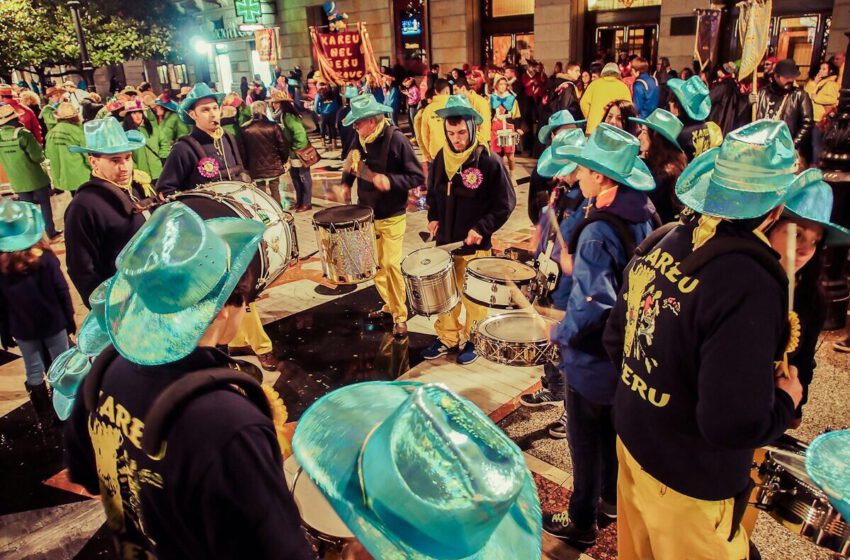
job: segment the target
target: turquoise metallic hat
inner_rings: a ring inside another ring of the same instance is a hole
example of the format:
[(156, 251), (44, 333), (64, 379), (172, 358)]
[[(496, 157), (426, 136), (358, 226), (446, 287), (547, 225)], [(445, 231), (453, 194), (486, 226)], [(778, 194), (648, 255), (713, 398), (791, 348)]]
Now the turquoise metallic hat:
[(358, 121), (375, 116), (393, 113), (393, 109), (390, 107), (377, 102), (374, 96), (370, 93), (363, 93), (350, 99), (350, 111), (343, 119), (343, 126), (350, 126)]
[(670, 142), (681, 151), (683, 151), (677, 140), (678, 136), (684, 127), (683, 123), (674, 115), (670, 112), (661, 108), (657, 108), (645, 119), (630, 116), (630, 120), (644, 125), (658, 133)]
[(71, 414), (79, 387), (91, 368), (92, 360), (74, 347), (60, 354), (53, 362), (47, 372), (47, 381), (53, 389), (52, 402), (57, 415), (62, 420), (66, 420)]
[(545, 178), (549, 178), (557, 176), (562, 177), (570, 175), (577, 167), (577, 163), (564, 158), (565, 148), (582, 148), (586, 142), (584, 132), (578, 128), (562, 130), (555, 137), (551, 145), (546, 148), (541, 155), (537, 165), (537, 170), (538, 174)]
[(701, 79), (696, 74), (687, 80), (682, 80), (678, 78), (670, 78), (666, 83), (667, 85), (674, 94), (689, 117), (697, 121), (703, 121), (708, 117), (711, 109), (711, 103), (709, 95), (709, 89)]
[(848, 465), (850, 465), (850, 430), (840, 430), (825, 433), (819, 436), (810, 444), (806, 452), (805, 463), (805, 468), (814, 483), (822, 490), (833, 505), (846, 520), (850, 520), (850, 475), (848, 475)]
[(252, 219), (220, 218), (205, 221), (181, 202), (173, 202), (160, 207), (133, 237), (116, 259), (117, 272), (109, 285), (105, 304), (107, 329), (111, 342), (122, 356), (135, 363), (143, 365), (157, 365), (179, 360), (193, 351), (207, 328), (227, 300), (256, 253), (265, 228), (263, 224)]
[(790, 188), (790, 194), (785, 203), (784, 216), (813, 222), (824, 227), (825, 231), (824, 241), (827, 245), (840, 246), (850, 245), (850, 230), (831, 222), (830, 218), (833, 206), (833, 192), (831, 187), (823, 181), (823, 174), (821, 170), (814, 168), (809, 168), (799, 174)]
[(483, 117), (471, 105), (468, 99), (465, 95), (450, 95), (445, 105), (443, 108), (436, 111), (437, 116), (443, 119), (451, 117), (472, 118), (476, 125), (483, 124)]
[(476, 406), (439, 385), (408, 382), (366, 382), (343, 387), (321, 398), (302, 415), (293, 438), (293, 450), (299, 463), (328, 500), (338, 515), (375, 559), (466, 559), (507, 560), (540, 558), (542, 514), (536, 490), (520, 449)]
[(635, 137), (621, 129), (605, 123), (600, 123), (588, 139), (586, 144), (582, 147), (567, 147), (562, 150), (563, 158), (602, 174), (621, 184), (639, 191), (651, 191), (655, 189), (655, 182), (649, 170), (639, 157), (640, 143)]
[(729, 132), (721, 146), (709, 150), (696, 157), (681, 174), (676, 184), (676, 193), (681, 202), (698, 213), (722, 218), (738, 220), (754, 218), (762, 216), (783, 203), (795, 178), (796, 162), (796, 153), (790, 132), (785, 122), (763, 119)]
[(125, 131), (120, 123), (114, 117), (110, 116), (102, 119), (96, 119), (83, 124), (86, 146), (69, 146), (69, 151), (73, 153), (110, 154), (130, 152), (144, 147), (146, 143), (144, 135), (138, 130)]
[(208, 98), (215, 98), (217, 105), (221, 104), (226, 95), (225, 93), (215, 92), (205, 83), (202, 82), (195, 85), (183, 101), (179, 104), (178, 113), (182, 121), (186, 124), (194, 124), (194, 121), (188, 113), (198, 101)]
[(3, 198), (0, 202), (0, 252), (10, 252), (27, 250), (43, 239), (45, 228), (43, 216), (39, 207), (31, 203), (13, 200), (9, 198)]
[(360, 94), (358, 88), (352, 85), (348, 85), (344, 91), (344, 97), (347, 99), (352, 99)]
[(554, 130), (563, 126), (572, 125), (578, 127), (582, 126), (587, 122), (586, 119), (579, 120), (575, 120), (573, 115), (567, 110), (562, 110), (556, 112), (551, 115), (546, 125), (541, 128), (538, 133), (538, 139), (541, 144), (548, 145), (551, 141), (551, 132)]
[(91, 310), (84, 320), (77, 334), (77, 347), (81, 353), (89, 357), (93, 358), (100, 354), (108, 345), (110, 341), (106, 330), (105, 307), (106, 298), (109, 284), (112, 279), (110, 278), (100, 284), (90, 295), (89, 302)]
[(168, 110), (176, 113), (180, 110), (177, 104), (174, 100), (170, 100), (167, 102), (163, 102), (162, 99), (157, 98), (154, 102), (155, 104)]

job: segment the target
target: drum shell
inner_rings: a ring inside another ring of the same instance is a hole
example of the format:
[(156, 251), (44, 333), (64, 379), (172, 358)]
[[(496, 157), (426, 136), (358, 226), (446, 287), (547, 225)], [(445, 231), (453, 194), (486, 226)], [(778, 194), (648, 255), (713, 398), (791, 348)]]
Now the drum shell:
[[(524, 312), (510, 312), (487, 318), (480, 323), (472, 335), (472, 341), (478, 354), (493, 362), (512, 366), (527, 367), (538, 366), (547, 363), (560, 363), (560, 353), (557, 345), (544, 338), (525, 341), (510, 341), (498, 338), (487, 333), (487, 324), (496, 321), (510, 321), (512, 317), (527, 318), (528, 314)], [(550, 318), (542, 317), (540, 319), (551, 326), (557, 322)]]
[[(463, 295), (471, 301), (485, 307), (497, 309), (511, 310), (521, 308), (520, 303), (515, 301), (507, 282), (503, 280), (486, 276), (469, 267), (469, 263), (473, 263), (477, 259), (471, 259), (467, 265), (464, 277)], [(512, 281), (529, 302), (533, 302), (537, 295), (537, 274), (536, 271), (531, 279), (519, 279)]]
[(377, 252), (373, 213), (370, 208), (366, 217), (338, 223), (317, 221), (314, 215), (313, 225), (324, 275), (332, 284), (356, 284), (372, 280), (377, 272)]
[(295, 266), (298, 262), (300, 255), (296, 226), (294, 217), (292, 213), (284, 211), (284, 217), (290, 232), (291, 245), (290, 258), (288, 265), (290, 267)]
[(515, 147), (518, 143), (518, 134), (513, 130), (508, 129), (497, 131), (496, 135), (497, 145), (500, 147)]
[[(409, 302), (414, 312), (425, 317), (449, 312), (458, 304), (459, 298), (454, 271), (453, 259), (449, 258), (445, 267), (439, 271), (431, 274), (418, 276), (406, 271), (404, 260), (401, 264), (401, 269), (404, 279)], [(413, 257), (417, 251), (413, 251), (407, 258)]]

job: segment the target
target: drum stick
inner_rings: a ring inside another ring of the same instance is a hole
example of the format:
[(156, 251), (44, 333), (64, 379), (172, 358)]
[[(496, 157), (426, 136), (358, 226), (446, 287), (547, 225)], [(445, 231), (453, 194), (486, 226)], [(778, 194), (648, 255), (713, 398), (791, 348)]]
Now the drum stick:
[(796, 274), (796, 254), (797, 244), (796, 240), (797, 236), (797, 224), (793, 222), (789, 221), (787, 225), (786, 235), (787, 233), (785, 252), (786, 259), (785, 263), (786, 269), (786, 273), (788, 280), (788, 301), (789, 311), (793, 311)]
[(550, 227), (554, 229), (559, 244), (562, 250), (566, 250), (567, 246), (560, 229), (554, 210), (549, 206), (547, 212), (550, 223)]
[(512, 280), (506, 279), (507, 285), (512, 294), (514, 301), (519, 304), (520, 308), (521, 309), (527, 312), (534, 317), (544, 331), (547, 331), (546, 321), (540, 313), (531, 303), (528, 299), (516, 285)]

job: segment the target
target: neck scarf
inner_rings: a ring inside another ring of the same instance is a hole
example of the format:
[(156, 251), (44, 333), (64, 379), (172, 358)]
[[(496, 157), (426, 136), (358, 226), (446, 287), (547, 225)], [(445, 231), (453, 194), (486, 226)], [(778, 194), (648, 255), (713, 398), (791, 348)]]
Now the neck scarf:
[(376, 127), (375, 129), (368, 137), (364, 138), (358, 134), (358, 138), (362, 147), (366, 150), (366, 145), (374, 142), (384, 131), (387, 123), (386, 119), (382, 119)]
[(475, 127), (471, 120), (467, 118), (466, 122), (469, 129), (470, 139), (471, 140), (469, 146), (461, 152), (456, 152), (447, 137), (447, 146), (442, 150), (447, 177), (450, 182), (478, 145), (478, 141)]

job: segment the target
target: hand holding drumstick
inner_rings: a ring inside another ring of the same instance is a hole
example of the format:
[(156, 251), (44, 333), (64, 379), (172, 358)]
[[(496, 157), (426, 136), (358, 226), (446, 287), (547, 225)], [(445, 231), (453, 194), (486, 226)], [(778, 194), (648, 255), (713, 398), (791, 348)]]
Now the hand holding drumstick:
[(516, 285), (512, 280), (508, 279), (506, 280), (508, 288), (511, 293), (513, 301), (518, 304), (521, 310), (525, 311), (535, 318), (535, 322), (537, 322), (542, 330), (545, 334), (548, 340), (550, 336), (550, 325), (534, 307), (528, 299)]

